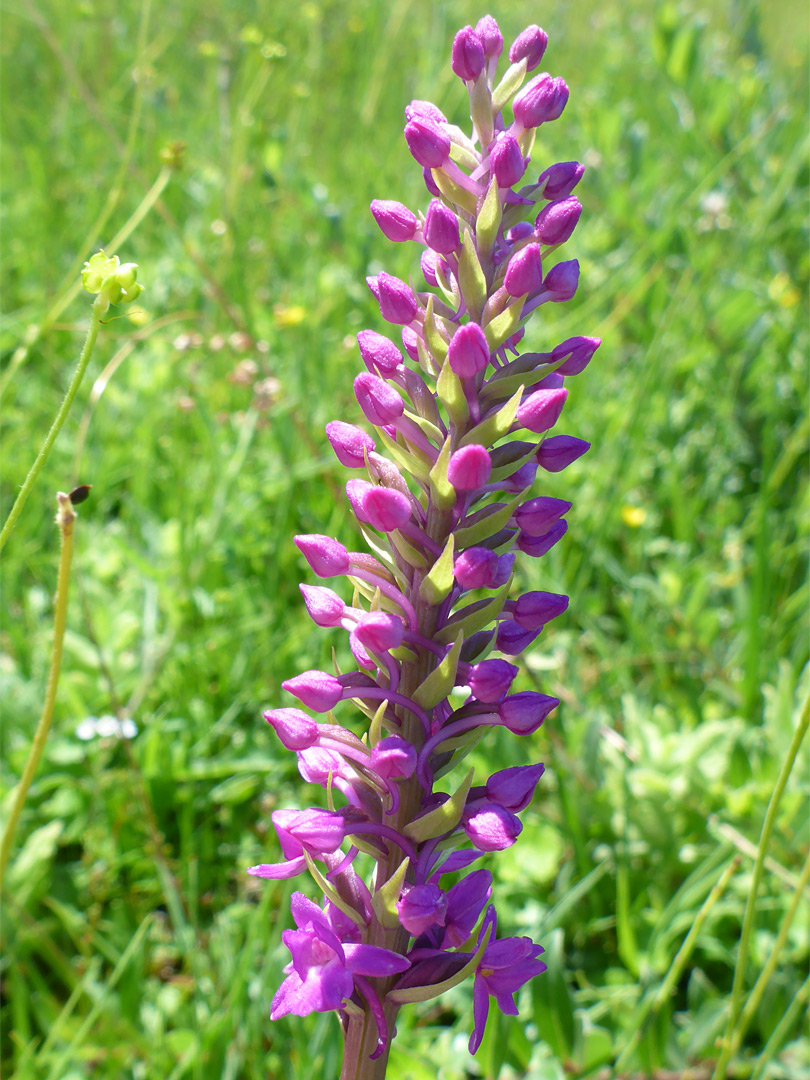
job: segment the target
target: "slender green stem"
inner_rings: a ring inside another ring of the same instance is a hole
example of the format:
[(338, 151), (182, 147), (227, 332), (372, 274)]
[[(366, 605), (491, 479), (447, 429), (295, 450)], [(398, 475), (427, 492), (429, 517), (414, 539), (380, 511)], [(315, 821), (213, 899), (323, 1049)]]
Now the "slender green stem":
[(29, 471), (0, 534), (0, 550), (1, 552), (17, 521), (34, 484), (46, 461), (57, 436), (63, 425), (80, 385), (93, 351), (101, 323), (101, 318), (94, 307), (91, 321), (76, 369), (64, 398), (49, 431), (35, 460)]
[(57, 522), (60, 533), (61, 547), (57, 583), (54, 620), (54, 636), (44, 705), (29, 754), (22, 775), (14, 793), (11, 809), (0, 842), (0, 886), (1, 890), (15, 834), (26, 798), (45, 746), (51, 725), (61, 666), (63, 643), (66, 622), (70, 576), (73, 548), (73, 534), (76, 515), (68, 496), (60, 492), (57, 496), (58, 505)]
[(760, 838), (744, 915), (739, 948), (732, 989), (732, 995), (728, 1022), (723, 1040), (723, 1049), (711, 1080), (724, 1080), (727, 1066), (733, 1051), (736, 1024), (741, 1011), (745, 972), (753, 926), (757, 894), (762, 875), (768, 845), (785, 787), (804, 737), (810, 724), (810, 694), (804, 703), (795, 732), (772, 793), (766, 813)]
[(728, 864), (699, 910), (658, 991), (648, 1001), (634, 1021), (634, 1030), (633, 1034), (616, 1061), (615, 1068), (617, 1072), (624, 1068), (640, 1042), (650, 1017), (658, 1012), (670, 995), (692, 953), (698, 937), (709, 914), (724, 893), (733, 875), (739, 867), (741, 857), (737, 854)]
[(750, 1080), (762, 1080), (765, 1069), (784, 1042), (793, 1026), (810, 998), (810, 976), (808, 976), (770, 1036), (758, 1060)]

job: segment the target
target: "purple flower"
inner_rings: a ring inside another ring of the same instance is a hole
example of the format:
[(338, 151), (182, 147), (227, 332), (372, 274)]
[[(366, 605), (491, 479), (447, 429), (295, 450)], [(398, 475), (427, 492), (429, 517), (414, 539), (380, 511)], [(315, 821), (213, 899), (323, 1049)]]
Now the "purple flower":
[[(534, 140), (529, 130), (560, 116), (569, 97), (566, 82), (545, 73), (536, 75), (512, 97), (513, 124), (491, 104), (541, 63), (548, 38), (538, 25), (526, 28), (509, 47), (510, 73), (499, 83), (496, 68), (504, 43), (496, 21), (488, 15), (457, 33), (451, 49), (451, 68), (466, 85), (474, 130), (468, 137), (429, 102), (414, 99), (406, 107), (405, 139), (432, 199), (415, 213), (395, 199), (375, 199), (370, 210), (388, 240), (419, 244), (426, 291), (384, 271), (366, 278), (383, 320), (400, 328), (402, 346), (370, 327), (356, 335), (364, 369), (353, 382), (363, 426), (347, 415), (330, 421), (325, 432), (340, 465), (362, 472), (345, 483), (346, 500), (372, 551), (350, 551), (340, 540), (319, 533), (294, 537), (313, 575), (335, 582), (300, 585), (306, 609), (316, 626), (348, 634), (349, 649), (334, 649), (334, 670), (307, 669), (281, 684), (302, 707), (269, 709), (264, 715), (284, 747), (295, 754), (300, 775), (330, 809), (276, 810), (271, 816), (284, 860), (251, 867), (253, 876), (285, 880), (310, 868), (326, 899), (321, 908), (297, 892), (291, 902), (296, 928), (282, 934), (292, 958), (272, 1005), (272, 1016), (334, 1010), (341, 1016), (348, 1055), (363, 1045), (373, 1059), (387, 1052), (398, 1007), (437, 995), (475, 970), (473, 1052), (480, 1046), (491, 996), (504, 1012), (515, 1014), (514, 992), (544, 969), (540, 947), (526, 938), (496, 939), (491, 872), (472, 866), (521, 841), (521, 814), (530, 804), (544, 766), (525, 764), (497, 771), (475, 785), (466, 778), (468, 749), (494, 727), (529, 738), (560, 703), (555, 696), (521, 689), (518, 657), (568, 605), (568, 596), (539, 590), (518, 593), (513, 577), (517, 552), (539, 559), (564, 537), (570, 501), (529, 490), (541, 472), (560, 472), (590, 445), (574, 436), (552, 434), (569, 396), (567, 379), (584, 371), (600, 339), (576, 335), (542, 352), (521, 354), (526, 324), (536, 307), (572, 298), (580, 280), (576, 259), (543, 270), (543, 252), (570, 239), (582, 211), (574, 190), (584, 169), (575, 161), (553, 164), (520, 190)], [(347, 1059), (344, 1070), (360, 1076), (363, 1064)], [(357, 732), (357, 712), (368, 723)], [(344, 728), (342, 709), (354, 717)]]
[[(492, 941), (485, 949), (475, 974), (473, 991), (474, 1029), (469, 1042), (469, 1053), (474, 1054), (481, 1044), (489, 1010), (489, 998), (494, 997), (499, 1008), (506, 1015), (519, 1015), (514, 999), (514, 994), (531, 979), (546, 970), (546, 964), (538, 958), (545, 951), (528, 937), (512, 938)], [(486, 929), (491, 925), (494, 937), (496, 922), (495, 910), (491, 906), (479, 937), (480, 941)]]

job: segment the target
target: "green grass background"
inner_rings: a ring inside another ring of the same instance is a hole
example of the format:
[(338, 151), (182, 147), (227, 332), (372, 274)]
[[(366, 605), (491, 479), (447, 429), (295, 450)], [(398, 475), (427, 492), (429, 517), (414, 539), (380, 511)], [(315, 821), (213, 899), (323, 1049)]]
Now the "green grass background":
[[(3, 901), (2, 1075), (20, 1080), (333, 1078), (339, 1069), (339, 1027), (331, 1015), (270, 1024), (269, 1002), (281, 976), (291, 884), (247, 879), (246, 866), (278, 857), (270, 811), (314, 800), (260, 715), (281, 700), (280, 682), (303, 668), (328, 666), (335, 637), (311, 626), (296, 585), (312, 578), (290, 539), (295, 532), (324, 532), (355, 544), (324, 422), (358, 417), (351, 389), (359, 328), (384, 329), (363, 278), (383, 268), (404, 277), (418, 269), (415, 249), (386, 243), (367, 210), (374, 196), (425, 206), (422, 181), (402, 139), (403, 107), (413, 96), (433, 100), (456, 122), (466, 124), (465, 93), (448, 66), (453, 32), (486, 11), (466, 1), (151, 2), (38, 2), (3, 5), (3, 506), (6, 513), (65, 390), (90, 312), (86, 295), (46, 319), (86, 256), (116, 235), (157, 179), (166, 188), (118, 253), (140, 264), (140, 315), (106, 324), (79, 399), (6, 550), (2, 571), (2, 787), (6, 809), (41, 707), (49, 655), (58, 544), (54, 491), (92, 482), (92, 498), (80, 508), (65, 657), (54, 728), (27, 803)], [(477, 1059), (465, 1055), (472, 1020), (469, 988), (402, 1014), (390, 1077), (609, 1077), (719, 875), (739, 855), (729, 886), (708, 915), (671, 996), (647, 1023), (625, 1075), (708, 1078), (726, 1018), (742, 917), (764, 812), (807, 689), (807, 25), (803, 4), (527, 3), (492, 6), (508, 42), (527, 22), (541, 22), (551, 39), (544, 65), (572, 86), (566, 114), (539, 137), (532, 167), (576, 157), (587, 162), (582, 223), (567, 247), (584, 270), (578, 297), (533, 321), (525, 346), (543, 349), (576, 332), (606, 339), (589, 370), (573, 382), (562, 430), (593, 441), (592, 452), (541, 490), (574, 501), (567, 539), (538, 564), (523, 561), (521, 587), (570, 592), (572, 605), (526, 656), (521, 688), (540, 687), (564, 702), (529, 746), (499, 733), (475, 760), (481, 772), (537, 758), (548, 767), (518, 845), (493, 860), (502, 933), (529, 934), (546, 945), (550, 970), (521, 994), (521, 1019), (495, 1018)], [(799, 1019), (774, 1032), (807, 975), (810, 918), (803, 903), (730, 1075), (747, 1078), (770, 1038), (763, 1074), (772, 1080), (810, 1078), (810, 1043)], [(757, 908), (746, 990), (770, 956), (809, 846), (805, 755), (782, 800)], [(76, 737), (84, 718), (130, 716), (139, 730), (134, 740)], [(182, 169), (162, 174), (161, 153), (177, 139), (186, 143)]]

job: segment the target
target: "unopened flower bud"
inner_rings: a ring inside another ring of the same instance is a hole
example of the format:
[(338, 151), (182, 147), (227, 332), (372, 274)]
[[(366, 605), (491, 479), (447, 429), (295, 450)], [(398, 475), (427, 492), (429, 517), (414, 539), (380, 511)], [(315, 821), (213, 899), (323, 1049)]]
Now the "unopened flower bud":
[(517, 411), (516, 421), (521, 427), (538, 434), (547, 431), (553, 427), (558, 419), (569, 392), (563, 388), (557, 389), (540, 389), (531, 394), (522, 402)]
[(476, 80), (483, 69), (485, 60), (484, 51), (482, 43), (472, 26), (468, 25), (456, 34), (453, 43), (451, 65), (453, 72), (461, 79), (466, 82)]
[(584, 172), (584, 165), (575, 161), (569, 161), (554, 164), (542, 172), (538, 179), (538, 185), (543, 191), (543, 198), (550, 200), (559, 200), (567, 197), (578, 184)]
[(405, 206), (399, 202), (391, 200), (382, 200), (374, 199), (370, 205), (371, 212), (385, 237), (394, 242), (401, 242), (411, 240), (416, 232), (418, 225), (417, 217)]
[(546, 438), (537, 453), (536, 458), (539, 465), (547, 471), (555, 473), (561, 471), (585, 453), (590, 447), (590, 443), (572, 436), (559, 435)]
[(502, 806), (494, 803), (485, 803), (481, 808), (466, 816), (463, 825), (467, 837), (478, 850), (485, 851), (505, 850), (513, 845), (524, 827), (517, 816)]
[(370, 452), (374, 450), (375, 446), (374, 440), (366, 433), (354, 425), (339, 421), (332, 421), (326, 425), (326, 433), (330, 443), (340, 463), (349, 468), (363, 468), (365, 464), (364, 452)]
[(322, 577), (336, 576), (347, 573), (349, 569), (349, 561), (348, 552), (344, 545), (327, 536), (319, 534), (296, 535), (293, 540), (317, 576)]
[(562, 78), (555, 78), (546, 73), (535, 77), (523, 90), (517, 94), (513, 101), (513, 111), (516, 122), (524, 129), (535, 128), (546, 122), (555, 120), (562, 114), (569, 96), (568, 86)]
[(366, 418), (376, 426), (381, 427), (392, 423), (402, 415), (404, 410), (403, 399), (395, 389), (383, 380), (365, 371), (356, 377), (354, 383), (355, 396)]
[(330, 589), (323, 587), (300, 584), (299, 588), (303, 596), (308, 613), (316, 624), (323, 627), (334, 627), (339, 626), (346, 610), (346, 606), (340, 596)]
[(503, 806), (514, 813), (519, 813), (530, 804), (537, 784), (544, 771), (544, 764), (516, 766), (503, 769), (489, 777), (486, 786), (486, 794), (488, 799)]
[(535, 222), (535, 233), (537, 237), (543, 244), (552, 245), (561, 244), (571, 237), (582, 212), (582, 207), (576, 196), (570, 196), (564, 199), (555, 200), (547, 204), (538, 215)]
[(440, 128), (436, 122), (424, 116), (420, 115), (410, 119), (404, 130), (405, 137), (410, 151), (418, 163), (424, 167), (432, 169), (442, 167), (449, 157), (450, 145), (450, 140), (446, 133)]
[(358, 621), (353, 632), (356, 639), (368, 650), (380, 654), (396, 648), (402, 643), (404, 631), (403, 621), (394, 615), (383, 612), (370, 612), (362, 616)]
[(318, 723), (300, 710), (295, 708), (280, 708), (273, 710), (269, 710), (264, 713), (264, 718), (273, 728), (285, 748), (294, 751), (298, 751), (312, 746), (318, 738)]
[(537, 635), (538, 631), (530, 631), (514, 620), (507, 619), (499, 623), (496, 635), (495, 648), (506, 655), (517, 656), (529, 646)]
[(416, 315), (418, 310), (418, 304), (411, 288), (403, 281), (383, 271), (375, 277), (367, 277), (367, 284), (378, 301), (382, 317), (391, 323), (401, 325), (410, 323)]
[(510, 188), (522, 178), (526, 167), (526, 160), (522, 153), (517, 139), (511, 133), (501, 133), (490, 150), (490, 171), (495, 177), (499, 186), (503, 188)]
[(420, 266), (425, 280), (428, 285), (432, 287), (437, 287), (438, 283), (437, 272), (437, 267), (439, 258), (434, 250), (427, 249), (420, 255)]
[(414, 99), (405, 108), (405, 116), (407, 121), (409, 121), (421, 118), (430, 120), (437, 124), (447, 123), (447, 119), (438, 107), (429, 101)]
[(543, 290), (552, 294), (550, 298), (553, 302), (565, 302), (573, 297), (577, 289), (580, 269), (578, 260), (569, 260), (557, 264), (549, 272), (543, 280)]
[(504, 280), (504, 285), (509, 295), (516, 298), (539, 290), (543, 283), (542, 278), (541, 249), (539, 244), (533, 243), (523, 248), (512, 257), (507, 268)]
[(495, 552), (483, 547), (473, 547), (466, 550), (455, 559), (454, 566), (454, 575), (459, 585), (465, 589), (491, 588), (498, 569), (498, 557)]
[(519, 668), (502, 659), (487, 659), (473, 666), (469, 677), (468, 684), (473, 695), (478, 701), (489, 704), (496, 704), (501, 702), (508, 692), (514, 679), (519, 672)]
[(554, 348), (551, 355), (552, 361), (556, 363), (564, 357), (567, 357), (557, 370), (562, 376), (572, 376), (581, 373), (589, 363), (592, 357), (601, 344), (601, 338), (580, 336), (569, 338)]
[(496, 20), (490, 15), (485, 15), (476, 24), (475, 31), (482, 45), (485, 57), (489, 59), (496, 59), (500, 56), (503, 46), (503, 38)]
[(458, 328), (450, 342), (448, 350), (448, 361), (453, 372), (461, 377), (469, 377), (484, 369), (488, 365), (490, 357), (489, 347), (483, 329), (476, 323), (471, 322), (464, 324)]
[(446, 255), (454, 253), (460, 245), (460, 240), (458, 220), (455, 214), (441, 201), (434, 199), (429, 205), (426, 215), (423, 233), (426, 242), (433, 251)]
[(454, 452), (449, 459), (447, 474), (450, 483), (456, 490), (469, 491), (482, 487), (488, 481), (492, 467), (490, 457), (485, 447), (475, 444), (470, 444)]
[(411, 518), (411, 504), (409, 498), (401, 492), (392, 489), (375, 486), (363, 480), (350, 480), (346, 486), (347, 496), (358, 520), (382, 532), (389, 532), (401, 527)]
[(547, 34), (538, 25), (531, 25), (522, 31), (511, 45), (508, 55), (511, 63), (516, 63), (525, 58), (527, 62), (527, 72), (535, 69), (540, 63), (546, 50), (548, 42)]
[(525, 629), (532, 631), (541, 630), (547, 623), (561, 614), (567, 609), (569, 602), (568, 595), (534, 591), (522, 595), (514, 604), (512, 608), (513, 619)]
[(357, 335), (358, 344), (363, 361), (369, 369), (374, 369), (382, 375), (387, 376), (394, 374), (403, 362), (402, 355), (396, 345), (386, 337), (370, 329), (360, 331)]
[(546, 496), (542, 496), (528, 500), (520, 505), (515, 513), (515, 522), (522, 531), (530, 536), (540, 536), (547, 532), (557, 521), (571, 509), (572, 503), (564, 500)]
[(559, 700), (541, 693), (530, 691), (525, 691), (510, 696), (499, 707), (498, 712), (501, 723), (515, 734), (524, 735), (531, 734), (539, 728), (548, 714), (559, 705)]
[(385, 779), (397, 779), (410, 777), (414, 772), (417, 761), (416, 749), (406, 740), (399, 736), (387, 736), (379, 741), (372, 750), (372, 767), (376, 773)]
[(282, 688), (296, 697), (307, 707), (318, 713), (324, 713), (333, 708), (342, 697), (343, 688), (338, 679), (326, 672), (315, 670), (309, 670), (282, 683)]
[(517, 539), (517, 548), (530, 557), (542, 557), (564, 536), (567, 530), (567, 521), (563, 519), (557, 522), (546, 532), (539, 536), (535, 536), (524, 532), (520, 532)]

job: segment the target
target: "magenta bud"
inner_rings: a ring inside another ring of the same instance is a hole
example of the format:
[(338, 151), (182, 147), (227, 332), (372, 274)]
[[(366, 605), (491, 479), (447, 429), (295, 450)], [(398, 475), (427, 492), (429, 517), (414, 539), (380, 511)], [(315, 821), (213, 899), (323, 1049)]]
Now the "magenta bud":
[(485, 803), (481, 808), (474, 811), (463, 820), (464, 830), (468, 838), (477, 849), (483, 851), (493, 851), (504, 850), (514, 844), (522, 829), (522, 824), (515, 814), (500, 805)]
[(521, 249), (511, 258), (507, 268), (504, 280), (504, 285), (509, 295), (515, 298), (538, 291), (543, 283), (542, 276), (541, 251), (540, 244), (532, 243)]
[(476, 24), (475, 31), (482, 45), (485, 57), (489, 59), (496, 59), (500, 56), (503, 46), (503, 38), (496, 21), (491, 15), (485, 15)]
[(543, 186), (543, 198), (550, 200), (558, 200), (568, 196), (578, 184), (584, 172), (584, 165), (575, 161), (569, 161), (554, 164), (542, 172), (538, 179), (538, 185)]
[(370, 452), (374, 450), (375, 446), (374, 440), (362, 430), (354, 425), (339, 421), (333, 421), (326, 425), (326, 433), (330, 443), (340, 463), (349, 468), (362, 468), (365, 464), (364, 452)]
[(349, 573), (349, 558), (347, 549), (337, 541), (327, 536), (319, 534), (303, 534), (294, 537), (294, 542), (306, 559), (312, 570), (320, 577), (329, 577)]
[(413, 292), (409, 285), (403, 281), (383, 271), (378, 275), (366, 279), (368, 286), (378, 301), (382, 317), (393, 324), (401, 325), (410, 323), (416, 315), (418, 310), (418, 304)]
[(454, 212), (437, 198), (430, 202), (426, 215), (423, 233), (425, 241), (434, 251), (444, 255), (453, 254), (459, 247), (461, 242), (459, 232), (458, 220)]
[(503, 188), (509, 188), (516, 184), (523, 176), (527, 162), (522, 153), (517, 139), (511, 133), (501, 133), (490, 150), (490, 171), (495, 177), (499, 186)]
[(544, 771), (544, 764), (515, 766), (501, 770), (490, 777), (486, 785), (486, 795), (489, 800), (502, 806), (515, 813), (519, 813), (530, 804), (537, 784)]
[(454, 575), (459, 585), (465, 589), (492, 588), (498, 569), (498, 556), (491, 550), (481, 547), (473, 547), (466, 550), (455, 559), (454, 566)]
[(308, 613), (314, 622), (321, 627), (334, 627), (339, 626), (346, 610), (346, 606), (340, 596), (330, 589), (323, 587), (300, 584), (299, 588), (303, 596)]
[(541, 389), (537, 390), (524, 399), (517, 411), (516, 422), (522, 427), (537, 434), (547, 431), (553, 427), (559, 417), (569, 392), (563, 388), (556, 389)]
[(563, 594), (557, 594), (538, 591), (534, 591), (522, 595), (514, 604), (512, 610), (513, 619), (525, 629), (532, 631), (539, 631), (550, 621), (565, 611), (569, 604), (569, 597)]
[(487, 451), (483, 446), (476, 444), (470, 444), (459, 449), (451, 455), (448, 465), (447, 476), (451, 485), (458, 490), (471, 491), (481, 487), (486, 484), (490, 477), (492, 466), (490, 457)]
[(545, 533), (539, 536), (534, 536), (523, 532), (519, 533), (516, 547), (530, 557), (541, 557), (549, 551), (565, 534), (567, 530), (567, 522), (563, 519), (555, 524)]
[(502, 659), (487, 659), (473, 666), (469, 677), (468, 684), (473, 695), (478, 701), (488, 704), (497, 704), (501, 702), (508, 692), (514, 679), (519, 672), (519, 668)]
[(444, 926), (448, 904), (447, 894), (435, 884), (428, 883), (419, 885), (405, 886), (399, 899), (395, 905), (401, 926), (413, 937), (418, 937), (434, 925)]
[(403, 642), (404, 627), (401, 619), (394, 615), (379, 611), (364, 614), (358, 621), (353, 631), (355, 638), (368, 650), (380, 654), (396, 648)]
[(360, 331), (357, 335), (358, 344), (362, 359), (369, 369), (376, 369), (382, 376), (393, 375), (403, 363), (402, 355), (396, 345), (386, 337), (370, 329)]
[(437, 269), (438, 257), (434, 250), (427, 249), (420, 255), (420, 266), (424, 277), (427, 284), (433, 287), (438, 286)]
[(378, 377), (366, 372), (355, 377), (354, 386), (355, 396), (366, 418), (374, 425), (380, 427), (393, 423), (404, 411), (403, 399), (394, 388)]
[(404, 130), (406, 141), (412, 155), (421, 166), (432, 169), (442, 167), (448, 160), (450, 148), (450, 140), (446, 133), (440, 128), (437, 122), (422, 115), (418, 115), (409, 121)]
[(384, 237), (397, 243), (401, 243), (405, 240), (412, 240), (419, 225), (415, 214), (411, 213), (407, 207), (390, 199), (375, 199), (372, 203), (372, 213)]
[(535, 221), (535, 232), (537, 237), (543, 244), (552, 245), (561, 244), (570, 238), (579, 220), (582, 211), (582, 207), (577, 197), (572, 195), (564, 199), (559, 199), (548, 203), (540, 212)]
[(370, 205), (371, 213), (386, 238), (394, 242), (401, 242), (411, 240), (418, 228), (418, 222), (416, 216), (405, 206), (398, 201), (374, 199)]
[(556, 473), (562, 471), (570, 464), (586, 453), (590, 447), (590, 443), (572, 436), (559, 435), (549, 437), (544, 440), (537, 453), (536, 458), (538, 464), (548, 472)]
[(601, 338), (579, 336), (570, 338), (555, 347), (551, 354), (552, 362), (559, 362), (563, 357), (567, 357), (557, 370), (562, 376), (572, 376), (581, 373), (589, 363), (592, 357), (601, 344)]
[(507, 655), (517, 656), (527, 648), (537, 636), (537, 632), (527, 630), (516, 621), (507, 619), (499, 623), (496, 635), (496, 646), (497, 650)]
[(440, 109), (432, 103), (424, 100), (414, 99), (405, 107), (405, 115), (407, 122), (419, 118), (427, 119), (437, 124), (446, 123), (447, 119)]
[(315, 670), (309, 670), (282, 683), (282, 688), (296, 697), (307, 707), (318, 713), (323, 713), (333, 708), (342, 697), (343, 688), (338, 679), (326, 672)]
[(543, 280), (543, 287), (545, 291), (551, 293), (550, 299), (554, 302), (563, 302), (572, 298), (577, 290), (580, 269), (578, 260), (569, 260), (557, 264), (549, 272)]
[(411, 504), (409, 498), (401, 492), (394, 489), (379, 487), (362, 480), (350, 480), (346, 486), (347, 496), (358, 520), (382, 532), (389, 532), (401, 527), (411, 518)]
[(516, 122), (526, 129), (537, 127), (543, 123), (555, 120), (562, 114), (569, 96), (569, 88), (562, 78), (555, 78), (546, 73), (537, 76), (516, 95), (513, 101), (513, 111)]
[(527, 62), (527, 72), (534, 70), (540, 63), (546, 50), (548, 42), (547, 34), (538, 25), (530, 25), (519, 34), (510, 47), (508, 55), (511, 63), (517, 63), (525, 58)]
[(452, 48), (451, 66), (454, 73), (463, 81), (467, 82), (477, 79), (484, 67), (485, 59), (483, 46), (474, 29), (468, 25), (460, 30), (455, 36)]
[(548, 714), (559, 705), (559, 700), (541, 693), (530, 691), (525, 691), (510, 696), (499, 706), (498, 713), (501, 723), (516, 735), (526, 735), (531, 734), (539, 728)]
[(515, 522), (522, 532), (532, 537), (538, 537), (544, 534), (562, 517), (571, 509), (572, 503), (565, 500), (549, 497), (537, 497), (522, 503), (515, 512)]
[(472, 322), (464, 324), (457, 329), (450, 342), (448, 350), (448, 361), (453, 372), (461, 377), (469, 377), (486, 368), (490, 359), (490, 353), (485, 334), (479, 324)]
[(392, 779), (409, 778), (414, 772), (417, 761), (417, 754), (415, 748), (404, 738), (395, 735), (383, 738), (373, 747), (371, 757), (372, 767), (377, 774), (385, 779)]
[(265, 720), (271, 725), (285, 748), (292, 751), (297, 751), (305, 749), (314, 745), (318, 738), (318, 724), (299, 709), (293, 708), (281, 708), (267, 711), (263, 714)]
[(401, 333), (402, 343), (408, 356), (415, 362), (419, 361), (418, 342), (419, 338), (415, 331), (410, 326), (404, 326)]

